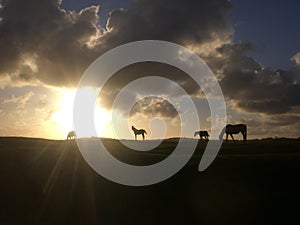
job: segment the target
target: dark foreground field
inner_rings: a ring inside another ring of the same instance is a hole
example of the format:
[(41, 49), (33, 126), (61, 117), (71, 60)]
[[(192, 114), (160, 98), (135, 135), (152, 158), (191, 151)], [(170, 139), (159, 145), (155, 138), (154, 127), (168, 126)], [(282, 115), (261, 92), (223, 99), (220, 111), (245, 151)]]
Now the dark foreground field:
[[(73, 225), (77, 224), (88, 225), (92, 224), (115, 225), (121, 224), (136, 225), (213, 224), (249, 224), (253, 225), (264, 224), (299, 224), (300, 186), (299, 178), (300, 166), (300, 140), (250, 141), (246, 144), (240, 143), (231, 143), (223, 144), (222, 148), (213, 164), (205, 171), (200, 173), (197, 169), (205, 144), (200, 142), (192, 159), (181, 171), (166, 181), (154, 185), (143, 187), (133, 187), (116, 184), (103, 178), (91, 169), (83, 159), (74, 141), (56, 141), (37, 139), (15, 138), (0, 138), (0, 224), (37, 225)], [(112, 148), (116, 156), (125, 161), (129, 161), (133, 164), (150, 164), (164, 159), (176, 144), (175, 140), (167, 140), (155, 151), (140, 153), (123, 149), (117, 141), (105, 140), (106, 145)]]

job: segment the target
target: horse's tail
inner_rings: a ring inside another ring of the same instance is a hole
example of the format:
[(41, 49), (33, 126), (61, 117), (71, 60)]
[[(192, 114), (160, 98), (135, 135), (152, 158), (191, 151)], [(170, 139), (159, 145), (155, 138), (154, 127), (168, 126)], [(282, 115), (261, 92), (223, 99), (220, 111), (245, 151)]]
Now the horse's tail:
[(225, 126), (220, 133), (219, 138), (219, 140), (222, 140), (224, 135), (226, 131), (226, 126)]

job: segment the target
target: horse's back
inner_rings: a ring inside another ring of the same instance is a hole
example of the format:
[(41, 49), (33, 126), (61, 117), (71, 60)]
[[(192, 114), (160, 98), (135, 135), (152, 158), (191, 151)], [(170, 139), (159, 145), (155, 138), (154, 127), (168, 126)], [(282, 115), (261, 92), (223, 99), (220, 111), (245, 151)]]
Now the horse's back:
[(240, 126), (241, 131), (243, 131), (247, 130), (247, 125), (245, 124), (238, 124), (239, 128)]
[(146, 133), (147, 134), (146, 130), (142, 129), (141, 130), (142, 133)]
[(202, 136), (208, 136), (208, 132), (206, 131), (200, 131), (200, 133), (198, 133)]
[(235, 134), (241, 132), (245, 132), (247, 130), (247, 126), (244, 124), (238, 124), (234, 125), (230, 124), (227, 124), (226, 127), (226, 133), (230, 133)]
[(147, 135), (147, 132), (143, 129), (133, 129), (134, 133), (137, 134), (141, 134), (146, 133)]

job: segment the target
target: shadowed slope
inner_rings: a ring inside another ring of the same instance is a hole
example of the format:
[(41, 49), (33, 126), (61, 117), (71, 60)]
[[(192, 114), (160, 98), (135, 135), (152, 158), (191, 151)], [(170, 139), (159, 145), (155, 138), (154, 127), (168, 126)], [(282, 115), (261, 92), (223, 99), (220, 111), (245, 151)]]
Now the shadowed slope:
[[(57, 141), (38, 139), (14, 138), (0, 138), (0, 197), (1, 201), (0, 212), (0, 224), (35, 224), (39, 225), (62, 224), (178, 224), (270, 224), (275, 223), (294, 224), (298, 217), (299, 187), (298, 174), (300, 170), (300, 142), (296, 140), (258, 141), (250, 141), (246, 144), (240, 142), (223, 144), (222, 148), (215, 162), (205, 171), (200, 174), (197, 170), (199, 162), (206, 143), (200, 142), (194, 156), (186, 166), (176, 175), (161, 183), (145, 187), (129, 187), (113, 183), (103, 178), (92, 170), (83, 159), (77, 148), (75, 141)], [(148, 152), (140, 152), (124, 148), (119, 141), (106, 139), (103, 143), (112, 149), (112, 154), (118, 158), (133, 164), (142, 165), (158, 162), (168, 156), (172, 151), (178, 140), (174, 139), (165, 140), (158, 148)]]

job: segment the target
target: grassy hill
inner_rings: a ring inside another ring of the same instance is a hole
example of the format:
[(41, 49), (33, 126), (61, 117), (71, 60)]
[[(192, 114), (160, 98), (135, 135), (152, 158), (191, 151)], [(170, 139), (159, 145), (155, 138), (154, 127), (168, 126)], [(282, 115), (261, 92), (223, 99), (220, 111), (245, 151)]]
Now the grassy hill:
[[(58, 141), (41, 139), (19, 138), (9, 138), (1, 137), (0, 142), (0, 224), (60, 225), (65, 224), (102, 224), (107, 225), (126, 224), (130, 225), (165, 224), (253, 224), (296, 224), (299, 220), (298, 208), (300, 200), (299, 188), (300, 156), (300, 140), (285, 139), (241, 142), (232, 142), (224, 143), (216, 159), (210, 167), (202, 173), (198, 172), (198, 167), (206, 142), (199, 142), (194, 155), (187, 165), (178, 173), (166, 181), (154, 185), (142, 187), (133, 187), (117, 184), (107, 180), (99, 175), (89, 167), (82, 157), (74, 141)], [(118, 140), (104, 139), (104, 143), (115, 157), (125, 162), (138, 165), (146, 165), (161, 161), (172, 152), (178, 140), (174, 139), (166, 140), (154, 150), (147, 152), (139, 152), (125, 148)]]

